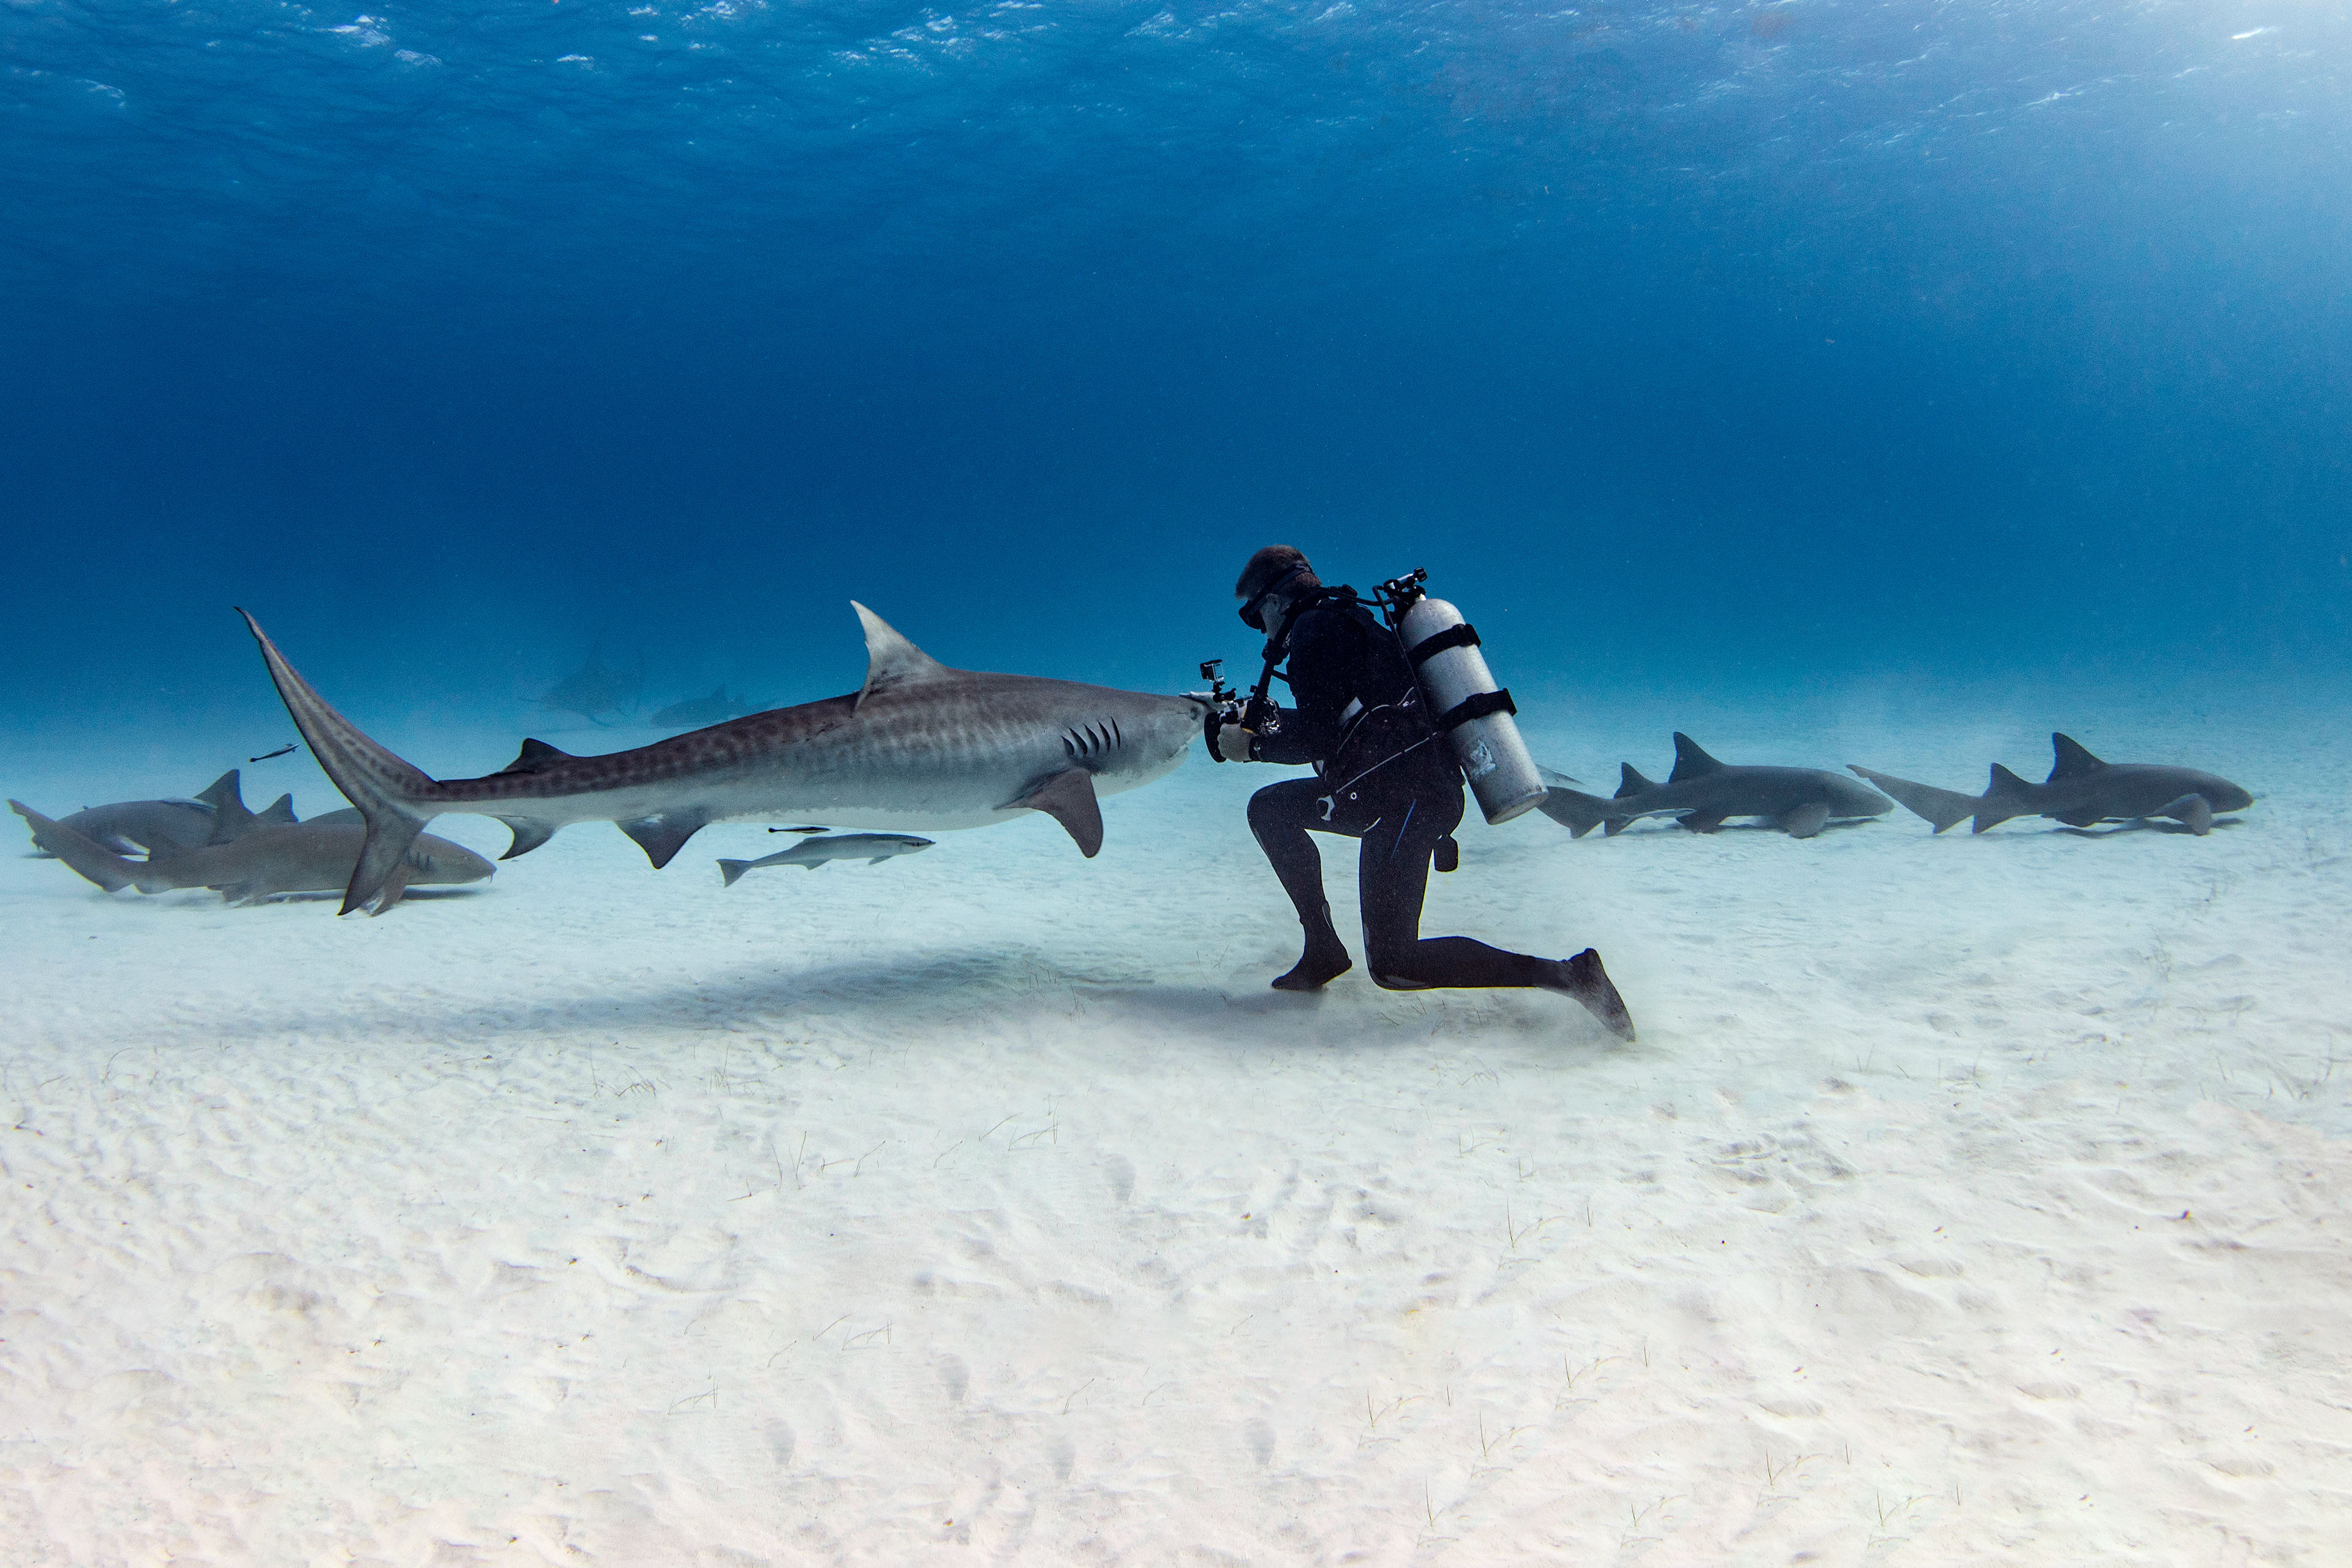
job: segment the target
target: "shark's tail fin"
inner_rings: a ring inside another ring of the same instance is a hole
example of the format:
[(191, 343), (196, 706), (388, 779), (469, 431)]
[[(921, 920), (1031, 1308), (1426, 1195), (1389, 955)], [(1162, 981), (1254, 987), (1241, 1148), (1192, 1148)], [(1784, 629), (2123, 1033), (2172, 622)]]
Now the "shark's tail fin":
[(722, 872), (724, 886), (730, 887), (751, 868), (752, 862), (738, 859), (720, 858), (717, 862)]
[(112, 853), (77, 831), (42, 815), (13, 798), (7, 804), (30, 826), (35, 843), (80, 875), (110, 893), (138, 885), (144, 891), (157, 891), (162, 888), (142, 886), (142, 866)]
[(1979, 797), (1906, 780), (1850, 763), (1849, 770), (1885, 793), (1912, 812), (1929, 821), (1938, 834), (1978, 813), (1981, 803)]
[(2037, 807), (2031, 802), (2034, 786), (1998, 763), (1990, 765), (1988, 789), (1973, 811), (1972, 833), (1981, 834), (1992, 826), (2018, 816), (2035, 814)]
[(1573, 837), (1581, 837), (1596, 827), (1611, 821), (1611, 802), (1578, 790), (1552, 786), (1538, 807), (1543, 814), (1570, 829)]
[(404, 868), (407, 853), (427, 822), (439, 814), (434, 780), (367, 736), (327, 703), (289, 664), (252, 616), (238, 609), (261, 650), (273, 682), (309, 748), (338, 788), (363, 814), (368, 833), (338, 913), (347, 914), (377, 900), (375, 913), (384, 912), (399, 896), (394, 875)]

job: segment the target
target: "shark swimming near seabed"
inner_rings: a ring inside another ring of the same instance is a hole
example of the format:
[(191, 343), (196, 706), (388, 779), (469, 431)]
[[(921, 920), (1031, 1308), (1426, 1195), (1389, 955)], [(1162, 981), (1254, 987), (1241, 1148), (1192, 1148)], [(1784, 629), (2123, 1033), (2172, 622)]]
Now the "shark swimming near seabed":
[(745, 872), (759, 868), (787, 865), (803, 866), (812, 869), (835, 859), (863, 859), (869, 865), (933, 847), (933, 839), (900, 834), (857, 834), (810, 837), (782, 851), (752, 860), (723, 858), (717, 860), (726, 886), (731, 887)]
[(1677, 760), (1667, 782), (1652, 783), (1629, 763), (1622, 765), (1622, 782), (1615, 796), (1607, 799), (1560, 786), (1575, 782), (1549, 769), (1539, 770), (1550, 792), (1538, 808), (1580, 838), (1597, 826), (1612, 837), (1643, 816), (1674, 816), (1684, 828), (1701, 833), (1716, 832), (1730, 817), (1761, 817), (1797, 838), (1813, 837), (1830, 820), (1874, 817), (1893, 809), (1895, 802), (1833, 772), (1800, 767), (1725, 764), (1707, 753), (1684, 733), (1673, 735)]
[[(227, 840), (254, 826), (286, 826), (296, 821), (290, 795), (282, 796), (261, 813), (249, 812), (242, 801), (238, 770), (230, 770), (194, 799), (172, 798), (119, 802), (83, 809), (58, 821), (109, 852), (120, 855), (142, 854), (157, 843), (184, 847), (197, 847)], [(52, 852), (40, 845), (36, 833), (36, 856), (53, 858)]]
[(2196, 836), (2209, 835), (2217, 814), (2250, 808), (2256, 798), (2242, 787), (2208, 772), (2163, 764), (2105, 763), (2066, 734), (2053, 732), (2053, 767), (2043, 784), (2031, 784), (1997, 763), (1991, 765), (1988, 790), (1979, 796), (1942, 789), (1850, 764), (1852, 772), (1876, 785), (1941, 832), (1970, 817), (1976, 835), (2011, 818), (2041, 815), (2079, 830), (2098, 823), (2164, 818), (2178, 820)]
[(377, 900), (425, 823), (445, 813), (496, 816), (514, 836), (504, 859), (531, 851), (572, 822), (613, 821), (662, 868), (704, 825), (728, 820), (820, 821), (850, 827), (971, 828), (1040, 812), (1058, 821), (1087, 858), (1098, 852), (1104, 833), (1097, 796), (1147, 784), (1178, 766), (1211, 709), (1203, 695), (1162, 696), (1050, 679), (958, 670), (933, 660), (867, 608), (856, 603), (870, 657), (865, 683), (854, 693), (754, 714), (625, 752), (577, 757), (530, 738), (506, 769), (477, 779), (435, 780), (377, 743), (337, 711), (294, 670), (252, 616), (240, 610), (297, 728), (331, 780), (364, 816), (368, 842), (346, 888), (343, 914)]
[[(346, 887), (369, 836), (364, 826), (305, 823), (256, 826), (224, 843), (195, 847), (161, 842), (149, 847), (145, 860), (130, 860), (13, 799), (10, 807), (26, 820), (38, 841), (72, 869), (110, 893), (131, 886), (149, 894), (187, 888), (214, 888), (232, 903), (249, 904), (283, 893), (331, 891)], [(495, 868), (487, 859), (446, 839), (425, 834), (413, 838), (388, 874), (381, 898), (394, 903), (410, 887), (467, 883), (488, 878)]]

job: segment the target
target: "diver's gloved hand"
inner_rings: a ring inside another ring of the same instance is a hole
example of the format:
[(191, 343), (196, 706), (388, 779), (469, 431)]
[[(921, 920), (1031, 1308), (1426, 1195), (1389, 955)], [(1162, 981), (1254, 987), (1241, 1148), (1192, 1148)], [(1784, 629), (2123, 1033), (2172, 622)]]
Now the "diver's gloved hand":
[(1231, 762), (1250, 762), (1250, 747), (1255, 737), (1255, 731), (1239, 723), (1227, 723), (1219, 728), (1216, 740), (1218, 754), (1222, 760)]

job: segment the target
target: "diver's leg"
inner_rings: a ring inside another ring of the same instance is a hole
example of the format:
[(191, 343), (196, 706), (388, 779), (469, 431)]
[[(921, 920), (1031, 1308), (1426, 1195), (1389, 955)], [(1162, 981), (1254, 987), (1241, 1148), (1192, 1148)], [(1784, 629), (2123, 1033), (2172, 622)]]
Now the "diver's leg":
[(1630, 1016), (1594, 950), (1588, 949), (1570, 960), (1549, 960), (1503, 950), (1464, 937), (1421, 938), (1419, 925), (1433, 847), (1459, 824), (1464, 805), (1459, 790), (1418, 795), (1364, 836), (1360, 853), (1360, 875), (1369, 970), (1377, 984), (1389, 989), (1539, 987), (1572, 996), (1614, 1034), (1630, 1040), (1634, 1037)]
[(1332, 922), (1322, 882), (1319, 853), (1308, 834), (1307, 824), (1321, 820), (1316, 802), (1326, 793), (1318, 779), (1291, 779), (1263, 788), (1253, 796), (1247, 812), (1251, 827), (1297, 912), (1304, 932), (1303, 954), (1293, 969), (1272, 982), (1274, 988), (1295, 991), (1315, 991), (1351, 967), (1351, 960)]

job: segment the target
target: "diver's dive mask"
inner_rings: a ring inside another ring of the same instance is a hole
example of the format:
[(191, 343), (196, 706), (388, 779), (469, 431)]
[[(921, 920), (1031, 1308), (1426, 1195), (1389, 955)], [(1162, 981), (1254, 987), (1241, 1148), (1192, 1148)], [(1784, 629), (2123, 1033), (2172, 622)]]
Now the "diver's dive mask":
[(1270, 636), (1273, 630), (1265, 624), (1264, 606), (1268, 599), (1282, 595), (1297, 578), (1306, 574), (1307, 568), (1302, 566), (1294, 568), (1259, 592), (1237, 611), (1240, 619), (1249, 629)]

